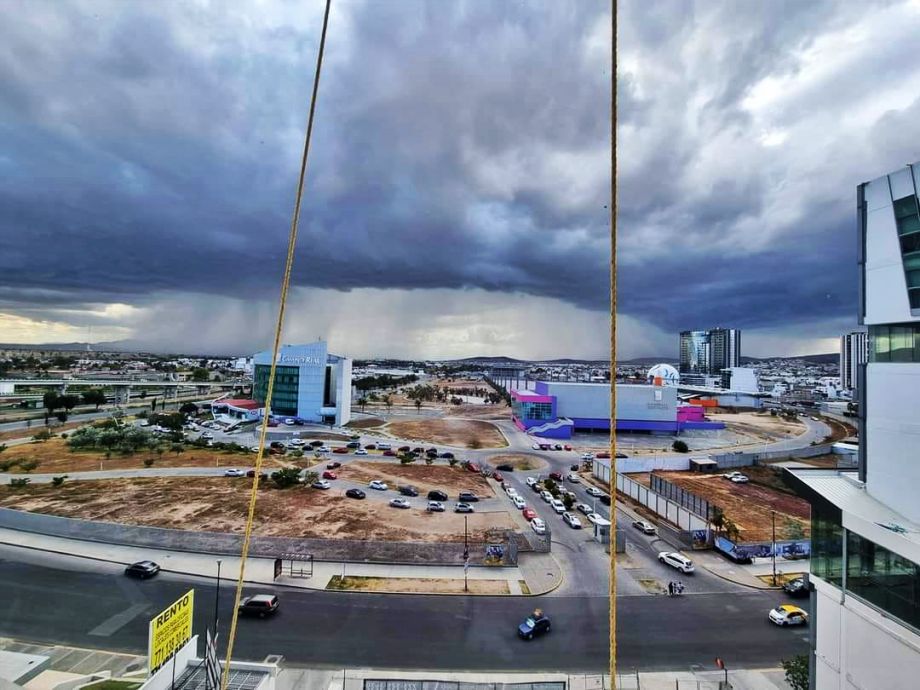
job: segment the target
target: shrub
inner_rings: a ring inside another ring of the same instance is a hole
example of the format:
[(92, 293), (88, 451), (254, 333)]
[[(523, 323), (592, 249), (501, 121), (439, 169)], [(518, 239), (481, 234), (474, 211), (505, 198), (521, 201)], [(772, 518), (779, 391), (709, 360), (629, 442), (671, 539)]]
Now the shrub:
[(181, 443), (173, 443), (170, 447), (170, 451), (174, 453), (178, 456), (180, 454), (184, 452), (184, 445)]
[(426, 456), (426, 464), (430, 466), (431, 464), (432, 466), (434, 462), (434, 458), (430, 456)]
[(558, 491), (556, 483), (553, 479), (547, 477), (543, 482), (544, 489), (548, 491), (555, 496)]
[[(279, 489), (285, 489), (300, 483), (300, 469), (296, 468), (285, 468), (274, 472), (269, 476)], [(317, 473), (307, 473), (314, 475)], [(311, 480), (311, 483), (316, 480)]]
[(60, 436), (63, 439), (67, 439), (68, 437), (68, 433), (64, 432), (66, 433), (61, 433)]
[(572, 509), (575, 503), (575, 499), (569, 494), (566, 494), (563, 498), (563, 503), (567, 511)]
[(302, 458), (304, 454), (303, 451), (299, 450), (295, 450), (291, 452), (290, 451), (289, 455), (295, 458)]
[(7, 448), (8, 447), (4, 444), (0, 444), (0, 452), (2, 452), (6, 450)]
[(46, 441), (53, 437), (53, 433), (48, 429), (43, 429), (34, 435), (33, 434), (32, 440), (42, 442)]
[(20, 461), (16, 459), (9, 460), (0, 462), (0, 472), (8, 472), (13, 466), (17, 465)]
[(807, 690), (809, 686), (808, 656), (803, 654), (795, 656), (790, 660), (782, 660), (781, 664), (785, 672), (785, 680), (793, 690)]
[(681, 453), (685, 453), (689, 452), (689, 447), (684, 441), (680, 440), (675, 440), (672, 445), (672, 450)]
[(449, 458), (448, 461), (449, 465), (452, 467), (456, 466), (458, 462), (459, 461), (455, 458)]
[(61, 486), (64, 482), (67, 476), (68, 475), (62, 476), (56, 476), (52, 478), (52, 486), (57, 487)]
[(40, 463), (33, 459), (24, 461), (20, 461), (19, 464), (20, 468), (25, 472), (28, 473), (38, 467)]
[(30, 482), (30, 478), (12, 478), (9, 485), (13, 488), (21, 488), (27, 486)]
[(471, 449), (477, 449), (481, 448), (481, 442), (478, 437), (472, 437), (468, 442), (467, 446)]
[(155, 458), (145, 458), (143, 462), (144, 466), (148, 468), (153, 466), (155, 462)]

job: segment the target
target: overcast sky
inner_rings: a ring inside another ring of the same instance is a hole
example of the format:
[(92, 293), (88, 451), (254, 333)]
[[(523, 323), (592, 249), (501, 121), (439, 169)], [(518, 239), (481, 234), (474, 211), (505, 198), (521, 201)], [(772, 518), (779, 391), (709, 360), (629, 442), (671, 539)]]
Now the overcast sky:
[[(609, 7), (594, 1), (333, 0), (285, 342), (324, 338), (340, 354), (437, 358), (501, 354), (523, 357), (603, 357), (609, 348)], [(270, 345), (322, 15), (322, 2), (137, 2), (0, 0), (0, 52), (0, 342), (119, 341), (174, 351), (252, 352)], [(619, 321), (621, 356), (676, 355), (678, 330), (719, 326), (743, 328), (743, 354), (756, 356), (832, 351), (838, 334), (856, 326), (855, 185), (920, 158), (919, 2), (890, 3), (621, 1), (619, 92)]]

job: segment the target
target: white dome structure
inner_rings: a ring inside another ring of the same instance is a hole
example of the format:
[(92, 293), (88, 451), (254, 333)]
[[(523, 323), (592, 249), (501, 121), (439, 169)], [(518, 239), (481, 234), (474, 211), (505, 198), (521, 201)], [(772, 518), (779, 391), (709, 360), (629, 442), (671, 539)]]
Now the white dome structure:
[(677, 386), (679, 382), (679, 374), (676, 368), (669, 364), (661, 363), (650, 368), (647, 374), (647, 383), (654, 385)]

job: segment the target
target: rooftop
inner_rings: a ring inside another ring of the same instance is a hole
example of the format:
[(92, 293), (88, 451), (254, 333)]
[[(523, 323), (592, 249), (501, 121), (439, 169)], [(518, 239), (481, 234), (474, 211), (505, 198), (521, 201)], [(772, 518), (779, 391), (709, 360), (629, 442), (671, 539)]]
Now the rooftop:
[(226, 405), (240, 409), (253, 410), (259, 409), (263, 406), (256, 401), (249, 399), (222, 399), (211, 404), (214, 405)]

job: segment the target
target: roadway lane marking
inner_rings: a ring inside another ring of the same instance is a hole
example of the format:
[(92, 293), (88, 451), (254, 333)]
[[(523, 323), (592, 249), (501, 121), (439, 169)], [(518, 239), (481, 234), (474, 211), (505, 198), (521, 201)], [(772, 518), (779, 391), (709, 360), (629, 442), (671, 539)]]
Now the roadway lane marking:
[(91, 630), (88, 634), (93, 636), (108, 637), (116, 632), (146, 610), (148, 607), (148, 603), (135, 603), (125, 610), (112, 616)]

